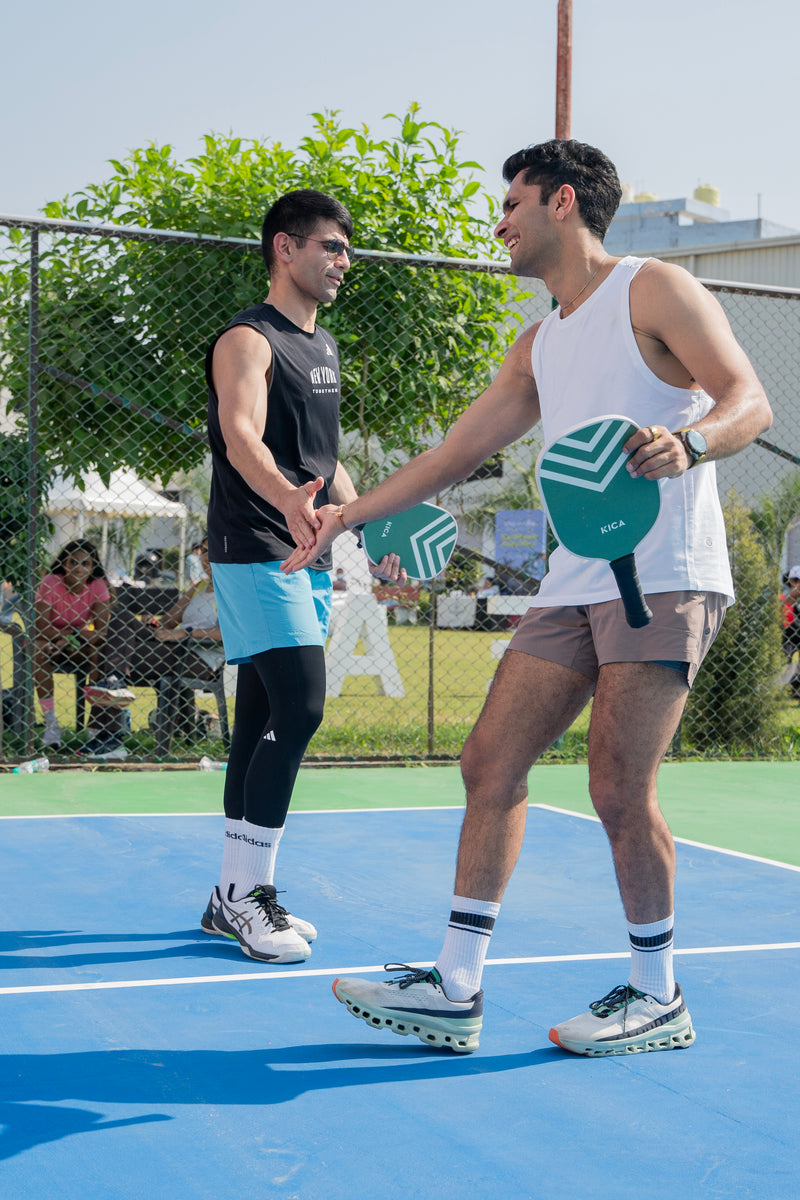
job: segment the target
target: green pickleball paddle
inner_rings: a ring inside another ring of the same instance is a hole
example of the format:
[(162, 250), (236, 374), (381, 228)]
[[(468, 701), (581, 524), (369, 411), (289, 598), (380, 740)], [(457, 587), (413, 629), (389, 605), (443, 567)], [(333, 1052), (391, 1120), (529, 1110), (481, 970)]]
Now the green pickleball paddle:
[(640, 628), (652, 620), (652, 613), (644, 601), (633, 552), (654, 524), (660, 511), (660, 491), (656, 481), (631, 477), (626, 468), (629, 457), (623, 450), (624, 443), (640, 426), (628, 417), (609, 415), (583, 423), (569, 430), (540, 453), (536, 467), (537, 484), (551, 527), (561, 546), (582, 557), (607, 560), (616, 578), (629, 626)]
[(425, 581), (429, 580), (441, 572), (447, 564), (455, 547), (458, 530), (454, 517), (443, 508), (429, 503), (422, 503), (385, 519), (366, 523), (362, 531), (364, 546), (371, 563), (376, 564), (388, 553), (397, 554), (409, 577)]

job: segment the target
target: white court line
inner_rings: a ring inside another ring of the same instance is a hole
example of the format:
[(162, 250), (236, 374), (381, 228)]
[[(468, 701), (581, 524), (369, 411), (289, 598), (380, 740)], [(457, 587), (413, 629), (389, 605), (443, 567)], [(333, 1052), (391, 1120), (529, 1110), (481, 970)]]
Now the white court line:
[[(330, 977), (384, 971), (384, 964), (366, 966), (260, 972), (241, 972), (237, 974), (70, 984), (38, 985), (0, 988), (0, 995), (69, 992), (220, 983), (242, 981), (268, 981), (291, 978)], [(525, 965), (629, 959), (630, 951), (622, 952), (525, 957), (521, 958), (487, 959), (485, 966)], [(800, 942), (702, 947), (678, 949), (674, 951), (675, 956), (792, 950), (800, 949)], [(433, 961), (404, 964), (412, 969), (433, 967)]]
[[(677, 843), (707, 850), (722, 854), (768, 865), (780, 867), (795, 872), (800, 872), (800, 866), (773, 859), (758, 856), (684, 838), (673, 835), (673, 840)], [(599, 818), (593, 814), (587, 814), (540, 803), (528, 805), (529, 808), (540, 808), (561, 815), (565, 815), (599, 823)]]

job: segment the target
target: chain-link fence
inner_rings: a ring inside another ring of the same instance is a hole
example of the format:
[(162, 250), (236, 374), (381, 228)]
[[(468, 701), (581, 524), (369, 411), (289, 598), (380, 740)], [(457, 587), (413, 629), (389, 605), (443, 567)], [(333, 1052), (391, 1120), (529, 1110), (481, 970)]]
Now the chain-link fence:
[[(267, 279), (256, 242), (0, 217), (0, 513), (2, 757), (7, 762), (40, 752), (69, 763), (97, 731), (119, 733), (129, 762), (225, 757), (235, 670), (223, 666), (203, 539), (210, 476), (202, 363), (207, 344), (235, 312), (263, 298)], [(543, 571), (547, 540), (532, 473), (538, 446), (532, 435), (439, 498), (459, 519), (459, 546), (444, 577), (427, 586), (375, 587), (353, 540), (340, 537), (335, 546), (334, 614), (327, 654), (329, 684), (325, 719), (308, 752), (317, 759), (436, 758), (456, 756), (480, 709), (497, 662)], [(436, 441), (487, 383), (518, 328), (548, 313), (552, 302), (538, 282), (515, 281), (497, 265), (360, 251), (339, 299), (321, 318), (339, 342), (342, 365), (342, 460), (359, 488), (373, 484), (410, 454)], [(800, 293), (712, 283), (740, 340), (767, 387), (777, 418), (766, 440), (718, 466), (739, 598), (695, 688), (674, 751), (705, 754), (795, 756), (800, 745), (800, 716), (782, 640), (781, 563), (800, 561), (799, 405), (794, 390), (800, 358)], [(585, 752), (586, 712), (552, 754), (580, 758)]]

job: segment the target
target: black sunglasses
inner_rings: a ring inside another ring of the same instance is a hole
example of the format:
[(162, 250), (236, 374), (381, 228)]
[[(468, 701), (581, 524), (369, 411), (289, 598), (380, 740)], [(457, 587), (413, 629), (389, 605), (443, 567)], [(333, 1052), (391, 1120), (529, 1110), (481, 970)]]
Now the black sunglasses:
[(289, 233), (288, 236), (305, 240), (311, 240), (317, 242), (325, 247), (331, 257), (336, 258), (346, 253), (349, 260), (353, 262), (354, 249), (340, 239), (333, 238), (327, 239), (319, 239), (296, 233)]

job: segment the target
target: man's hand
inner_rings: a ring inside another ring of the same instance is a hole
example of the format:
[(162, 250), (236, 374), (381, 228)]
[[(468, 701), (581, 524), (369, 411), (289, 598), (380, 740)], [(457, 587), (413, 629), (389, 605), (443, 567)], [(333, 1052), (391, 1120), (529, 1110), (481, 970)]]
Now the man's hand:
[[(313, 498), (325, 484), (322, 476), (287, 493), (280, 506), (287, 523), (288, 530), (298, 548), (305, 551), (314, 549), (316, 536), (320, 526), (317, 512), (314, 508)], [(312, 557), (317, 558), (316, 552)]]
[(325, 505), (314, 511), (317, 522), (316, 534), (306, 546), (298, 543), (298, 547), (281, 565), (281, 570), (288, 575), (304, 568), (314, 561), (331, 546), (336, 537), (346, 531), (338, 515), (338, 507), (333, 505)]
[(401, 566), (399, 556), (395, 554), (388, 554), (377, 564), (369, 563), (369, 570), (372, 575), (388, 583), (396, 583), (400, 586), (404, 586), (407, 581), (407, 571)]
[(642, 477), (652, 480), (667, 478), (675, 478), (685, 473), (689, 466), (689, 458), (681, 440), (663, 426), (651, 425), (637, 430), (625, 444), (623, 449), (632, 456), (627, 465), (627, 470), (632, 477)]
[(179, 642), (187, 639), (189, 636), (185, 629), (178, 627), (173, 628), (155, 627), (151, 631), (154, 638), (158, 641), (164, 643)]

